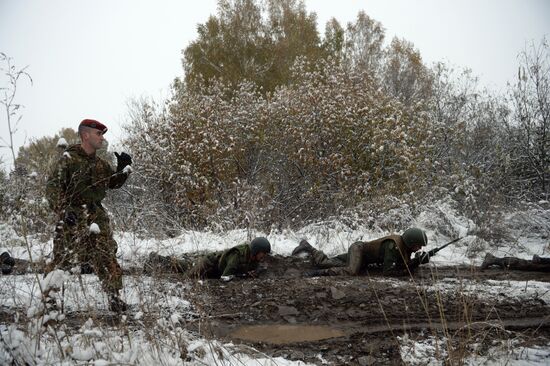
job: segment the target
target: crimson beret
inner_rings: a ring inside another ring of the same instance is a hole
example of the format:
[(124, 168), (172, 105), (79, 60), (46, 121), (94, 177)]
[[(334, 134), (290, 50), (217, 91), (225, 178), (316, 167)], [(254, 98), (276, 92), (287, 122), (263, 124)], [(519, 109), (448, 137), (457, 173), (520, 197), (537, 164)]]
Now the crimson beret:
[(100, 122), (96, 120), (90, 119), (83, 119), (78, 127), (83, 126), (92, 128), (97, 129), (103, 132), (103, 134), (107, 132), (108, 128), (103, 124)]

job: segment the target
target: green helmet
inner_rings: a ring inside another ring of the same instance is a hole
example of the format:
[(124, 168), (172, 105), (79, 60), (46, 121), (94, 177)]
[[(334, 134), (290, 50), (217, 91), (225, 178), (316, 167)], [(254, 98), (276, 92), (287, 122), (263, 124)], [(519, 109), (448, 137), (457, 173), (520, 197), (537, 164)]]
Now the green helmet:
[(423, 246), (427, 245), (428, 240), (426, 235), (424, 231), (418, 228), (413, 228), (406, 229), (405, 231), (402, 235), (403, 240), (405, 244), (408, 248), (410, 248), (414, 245), (418, 245)]
[(254, 256), (260, 252), (265, 252), (263, 253), (269, 254), (271, 250), (271, 246), (269, 241), (264, 237), (256, 237), (250, 242), (249, 246), (251, 250), (251, 255)]

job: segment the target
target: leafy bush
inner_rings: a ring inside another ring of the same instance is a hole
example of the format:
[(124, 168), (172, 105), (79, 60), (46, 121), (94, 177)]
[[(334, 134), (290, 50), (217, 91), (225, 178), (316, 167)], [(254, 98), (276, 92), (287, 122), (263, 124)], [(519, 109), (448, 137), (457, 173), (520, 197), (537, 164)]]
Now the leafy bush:
[[(156, 115), (152, 112), (131, 128), (127, 141), (139, 162), (142, 172), (165, 196), (191, 224), (205, 225), (212, 221), (224, 221), (233, 226), (254, 222), (262, 227), (277, 222), (283, 225), (300, 223), (332, 215), (371, 196), (384, 194), (401, 195), (427, 187), (428, 167), (426, 163), (433, 143), (430, 136), (427, 116), (421, 104), (410, 107), (387, 95), (363, 72), (354, 72), (333, 61), (322, 62), (312, 66), (302, 59), (293, 69), (294, 82), (265, 99), (251, 83), (243, 83), (226, 99), (229, 89), (221, 82), (214, 83), (197, 92), (190, 93), (184, 88), (178, 89), (168, 109)], [(144, 111), (155, 109), (143, 102), (137, 109)]]

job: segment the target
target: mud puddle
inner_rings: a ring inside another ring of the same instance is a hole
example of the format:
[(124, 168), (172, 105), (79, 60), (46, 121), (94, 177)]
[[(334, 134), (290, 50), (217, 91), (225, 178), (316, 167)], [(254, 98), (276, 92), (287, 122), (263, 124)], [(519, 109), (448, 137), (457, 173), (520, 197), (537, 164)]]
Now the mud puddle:
[(244, 326), (240, 327), (228, 334), (229, 337), (254, 342), (263, 342), (278, 345), (302, 342), (311, 342), (328, 339), (342, 337), (346, 335), (342, 330), (327, 326), (311, 325), (295, 325), (274, 324), (270, 325), (258, 325)]
[(424, 340), (430, 337), (451, 337), (448, 347), (461, 348), (464, 342), (486, 344), (514, 339), (547, 347), (550, 337), (549, 307), (542, 293), (531, 297), (502, 295), (486, 296), (482, 293), (463, 291), (458, 284), (455, 291), (436, 291), (441, 280), (447, 278), (456, 280), (457, 285), (462, 278), (479, 285), (482, 292), (486, 280), (515, 281), (535, 281), (550, 282), (550, 273), (529, 273), (517, 271), (488, 270), (482, 271), (472, 267), (452, 267), (420, 268), (413, 278), (398, 278), (389, 280), (374, 270), (367, 276), (349, 277), (343, 276), (308, 278), (301, 275), (312, 267), (308, 261), (298, 257), (268, 257), (265, 264), (268, 268), (261, 278), (224, 282), (214, 280), (191, 284), (187, 295), (198, 311), (200, 320), (190, 324), (196, 332), (209, 338), (248, 344), (267, 355), (317, 364), (324, 363), (331, 365), (402, 365), (398, 336), (407, 335), (410, 339)]
[[(397, 331), (423, 331), (428, 330), (447, 331), (451, 330), (456, 331), (465, 329), (474, 330), (481, 330), (496, 327), (511, 330), (535, 329), (550, 328), (550, 320), (545, 318), (537, 317), (536, 318), (504, 319), (473, 322), (469, 323), (463, 322), (447, 322), (443, 324), (438, 321), (385, 324), (367, 326), (351, 323), (344, 323), (337, 327), (326, 325), (292, 324), (242, 325), (222, 334), (226, 337), (256, 343), (260, 342), (276, 345), (285, 345), (303, 342), (313, 342), (342, 337), (348, 337), (355, 334), (372, 335)], [(232, 328), (230, 324), (223, 324), (218, 323), (214, 329), (224, 329)]]

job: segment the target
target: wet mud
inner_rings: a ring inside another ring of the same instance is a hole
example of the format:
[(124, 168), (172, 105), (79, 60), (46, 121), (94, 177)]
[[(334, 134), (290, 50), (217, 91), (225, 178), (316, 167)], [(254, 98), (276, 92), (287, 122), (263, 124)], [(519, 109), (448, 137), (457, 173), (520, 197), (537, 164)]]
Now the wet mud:
[[(264, 264), (266, 270), (256, 278), (237, 278), (228, 282), (217, 280), (191, 281), (174, 274), (151, 274), (168, 280), (185, 282), (185, 292), (181, 295), (193, 305), (193, 314), (181, 322), (182, 326), (202, 337), (251, 346), (265, 355), (303, 361), (314, 364), (345, 365), (402, 365), (399, 336), (418, 341), (433, 337), (444, 337), (450, 354), (448, 364), (461, 364), (461, 360), (473, 352), (469, 345), (477, 344), (476, 353), (481, 354), (497, 342), (514, 340), (515, 347), (550, 344), (550, 307), (541, 296), (515, 296), (504, 287), (501, 293), (485, 294), (470, 288), (462, 283), (487, 283), (491, 280), (508, 281), (524, 281), (526, 288), (531, 281), (550, 282), (550, 273), (511, 271), (494, 268), (482, 271), (477, 267), (460, 266), (446, 267), (423, 266), (412, 276), (389, 279), (381, 275), (380, 268), (371, 268), (366, 276), (304, 277), (304, 273), (312, 268), (307, 258), (272, 256)], [(120, 317), (111, 313), (67, 313), (66, 323), (77, 329), (91, 316), (96, 322), (111, 326), (120, 325)], [(159, 318), (153, 313), (136, 322), (130, 313), (141, 309), (130, 309), (124, 325), (138, 330)], [(14, 313), (0, 310), (0, 322), (14, 322)], [(142, 276), (138, 269), (133, 269), (125, 274)]]
[(343, 337), (345, 334), (343, 330), (333, 327), (314, 325), (301, 325), (276, 324), (272, 325), (260, 325), (240, 326), (226, 336), (247, 341), (258, 342), (263, 342), (273, 344), (289, 344), (301, 342), (310, 342), (333, 338)]
[[(229, 282), (210, 280), (194, 283), (189, 295), (201, 316), (201, 336), (250, 345), (268, 355), (275, 357), (279, 356), (319, 364), (348, 365), (402, 364), (398, 337), (406, 336), (413, 339), (423, 339), (430, 336), (447, 337), (455, 358), (468, 356), (467, 344), (515, 339), (518, 344), (550, 344), (550, 307), (539, 297), (519, 299), (504, 293), (488, 297), (474, 291), (461, 290), (460, 279), (482, 283), (487, 280), (536, 281), (550, 282), (550, 273), (507, 271), (496, 269), (481, 271), (475, 267), (423, 267), (412, 277), (389, 279), (382, 276), (379, 269), (373, 268), (367, 275), (358, 277), (303, 277), (303, 273), (311, 268), (308, 259), (274, 256), (266, 264), (267, 271), (258, 278), (236, 280)], [(434, 284), (453, 280), (455, 291), (442, 291)]]

